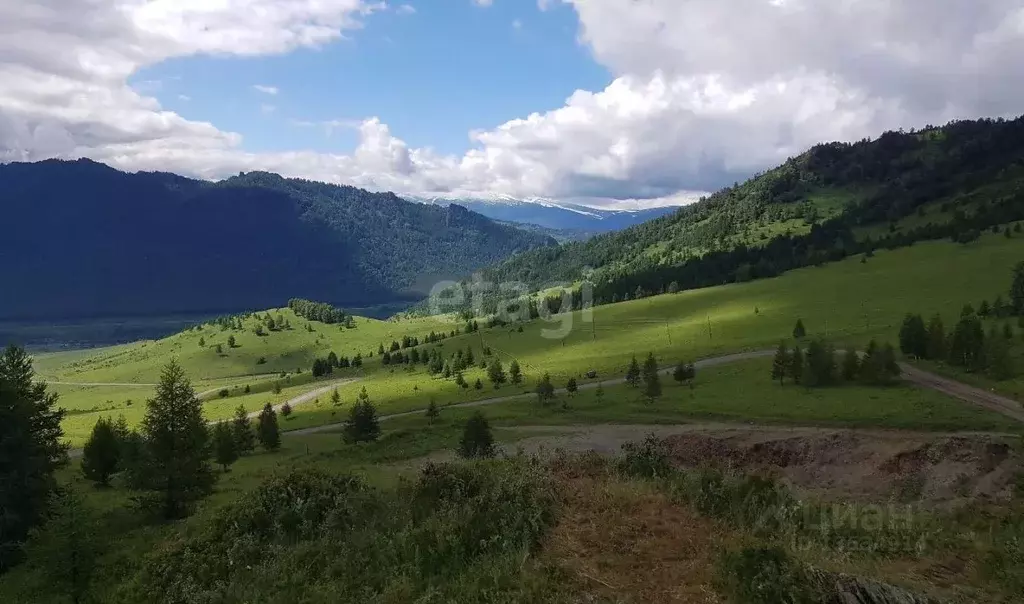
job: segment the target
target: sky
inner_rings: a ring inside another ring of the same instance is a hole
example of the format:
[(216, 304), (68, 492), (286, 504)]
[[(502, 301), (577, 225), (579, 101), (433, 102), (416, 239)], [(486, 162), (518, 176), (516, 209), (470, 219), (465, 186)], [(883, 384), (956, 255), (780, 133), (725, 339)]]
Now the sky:
[(584, 200), (599, 207), (677, 205), (772, 167), (818, 142), (873, 137), (887, 129), (912, 128), (975, 117), (1016, 117), (1024, 103), (1024, 0), (408, 0), (402, 3), (367, 0), (0, 0), (0, 162), (87, 157), (128, 171), (159, 170), (212, 180), (255, 169), (409, 195)]

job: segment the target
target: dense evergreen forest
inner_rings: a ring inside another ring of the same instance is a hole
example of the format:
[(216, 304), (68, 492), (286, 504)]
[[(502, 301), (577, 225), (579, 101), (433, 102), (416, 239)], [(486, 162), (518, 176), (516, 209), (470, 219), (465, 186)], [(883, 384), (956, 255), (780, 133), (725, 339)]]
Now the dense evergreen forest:
[[(960, 121), (912, 132), (886, 132), (876, 139), (819, 145), (774, 169), (716, 193), (673, 214), (620, 232), (557, 247), (547, 247), (519, 254), (484, 271), (487, 282), (522, 281), (537, 289), (556, 282), (579, 282), (589, 275), (598, 304), (664, 292), (774, 276), (794, 268), (819, 264), (878, 249), (905, 246), (921, 240), (947, 238), (967, 244), (985, 229), (999, 229), (1009, 237), (1019, 236), (1019, 230), (998, 226), (1024, 218), (1024, 117), (1013, 120)], [(915, 216), (916, 225), (902, 229), (897, 222)], [(883, 226), (872, 236), (867, 226)], [(493, 302), (489, 300), (484, 312), (493, 312)]]
[(86, 159), (72, 162), (52, 160), (30, 164), (18, 163), (0, 165), (0, 204), (6, 229), (0, 240), (0, 258), (8, 268), (0, 298), (0, 318), (39, 318), (228, 311), (275, 306), (294, 295), (347, 306), (363, 306), (420, 297), (436, 279), (463, 274), (529, 248), (555, 244), (553, 239), (499, 224), (458, 206), (444, 208), (405, 201), (393, 195), (260, 173), (243, 174), (215, 184), (163, 173), (124, 173)]

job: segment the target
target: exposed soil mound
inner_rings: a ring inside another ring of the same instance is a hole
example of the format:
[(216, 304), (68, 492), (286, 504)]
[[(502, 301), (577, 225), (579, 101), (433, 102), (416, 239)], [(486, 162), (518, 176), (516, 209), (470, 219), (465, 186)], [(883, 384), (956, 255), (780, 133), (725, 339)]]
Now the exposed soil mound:
[(824, 431), (808, 434), (774, 433), (769, 430), (725, 430), (684, 433), (665, 437), (675, 463), (690, 467), (707, 465), (745, 470), (774, 469), (798, 488), (828, 499), (897, 500), (938, 502), (966, 498), (1004, 498), (1010, 495), (1014, 480), (1021, 469), (1021, 459), (1008, 442), (994, 436), (932, 436), (915, 433), (890, 432)]

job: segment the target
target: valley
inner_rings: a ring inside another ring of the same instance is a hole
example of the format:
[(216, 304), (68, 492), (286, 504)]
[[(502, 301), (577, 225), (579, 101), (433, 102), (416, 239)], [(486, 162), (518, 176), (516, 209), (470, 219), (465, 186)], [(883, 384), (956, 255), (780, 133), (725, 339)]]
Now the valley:
[[(756, 202), (764, 183), (787, 179), (774, 172), (674, 214), (616, 234), (519, 253), (482, 271), (491, 278), (514, 277), (533, 286), (502, 302), (490, 298), (431, 314), (431, 300), (381, 319), (303, 298), (281, 299), (263, 309), (194, 318), (170, 335), (91, 349), (34, 353), (31, 368), (64, 413), (58, 428), (72, 460), (56, 474), (87, 521), (74, 523), (110, 537), (90, 540), (100, 553), (85, 590), (99, 602), (192, 602), (199, 591), (217, 600), (363, 597), (366, 579), (335, 565), (351, 556), (381, 561), (381, 574), (371, 576), (376, 601), (409, 601), (443, 593), (445, 601), (493, 600), (571, 602), (569, 595), (657, 602), (694, 601), (698, 592), (740, 604), (766, 601), (743, 591), (764, 568), (786, 569), (763, 588), (816, 603), (861, 594), (864, 602), (1020, 601), (1019, 524), (1024, 503), (1024, 323), (1016, 306), (1024, 298), (1017, 170), (998, 183), (969, 184), (881, 221), (861, 217), (878, 203), (879, 190), (798, 186), (789, 201)], [(180, 494), (184, 513), (156, 522), (143, 501), (154, 490), (149, 477), (176, 464), (155, 464), (154, 413), (172, 400), (208, 448), (173, 453), (218, 461), (208, 482)], [(85, 548), (60, 517), (26, 544), (28, 560), (0, 576), (0, 600), (20, 602), (64, 589), (48, 582), (60, 562), (49, 544)], [(703, 213), (747, 205), (761, 217), (707, 240)], [(103, 483), (85, 469), (97, 463), (105, 425), (117, 464)], [(587, 278), (579, 276), (576, 255), (604, 259)], [(769, 272), (740, 261), (760, 255), (774, 266)], [(235, 541), (263, 544), (243, 553), (225, 553)], [(234, 567), (236, 554), (257, 572)], [(640, 562), (657, 568), (627, 571)]]

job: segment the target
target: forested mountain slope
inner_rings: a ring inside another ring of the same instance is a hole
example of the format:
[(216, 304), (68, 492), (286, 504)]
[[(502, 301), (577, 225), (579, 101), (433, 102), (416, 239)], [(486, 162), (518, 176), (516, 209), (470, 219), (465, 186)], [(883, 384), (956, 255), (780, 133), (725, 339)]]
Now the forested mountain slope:
[(550, 238), (502, 225), (458, 206), (443, 208), (408, 202), (390, 194), (256, 173), (243, 174), (215, 184), (162, 173), (127, 174), (88, 160), (0, 165), (0, 211), (4, 225), (0, 245), (0, 260), (6, 268), (0, 299), (0, 318), (18, 318), (201, 312), (278, 306), (291, 297), (307, 297), (344, 305), (366, 305), (419, 296), (438, 277), (463, 274), (529, 248), (555, 244)]
[(665, 288), (673, 281), (683, 288), (773, 275), (788, 269), (878, 247), (905, 244), (920, 239), (954, 235), (969, 238), (971, 231), (1019, 219), (1024, 211), (1024, 117), (1012, 121), (998, 120), (961, 121), (913, 132), (887, 132), (872, 141), (821, 144), (771, 170), (661, 218), (618, 232), (579, 242), (522, 253), (487, 270), (492, 281), (522, 280), (537, 288), (555, 281), (578, 281), (589, 268), (600, 293), (619, 297), (637, 287), (650, 292)]

